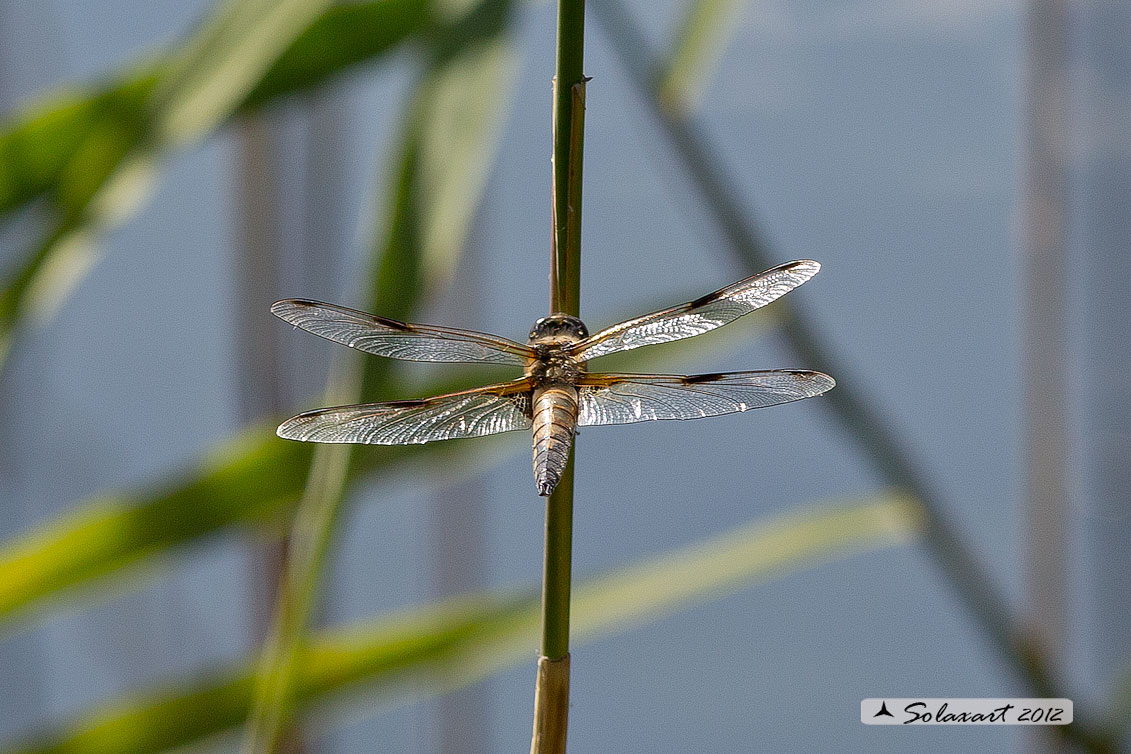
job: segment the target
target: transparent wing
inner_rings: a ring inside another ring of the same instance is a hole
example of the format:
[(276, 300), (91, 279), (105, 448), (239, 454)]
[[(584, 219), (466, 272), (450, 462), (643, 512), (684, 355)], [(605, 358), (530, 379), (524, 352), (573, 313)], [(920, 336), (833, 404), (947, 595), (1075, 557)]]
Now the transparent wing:
[(579, 426), (622, 424), (654, 420), (689, 419), (721, 415), (780, 404), (819, 395), (836, 385), (832, 378), (820, 372), (793, 370), (769, 370), (684, 376), (679, 375), (585, 374), (579, 384)]
[(718, 328), (773, 301), (813, 277), (820, 269), (819, 263), (809, 260), (801, 260), (784, 264), (753, 276), (691, 302), (653, 313), (615, 325), (573, 345), (570, 352), (577, 359), (588, 360), (612, 353), (690, 337)]
[(422, 444), (430, 441), (483, 436), (514, 430), (530, 428), (530, 379), (525, 379), (423, 399), (352, 405), (314, 410), (291, 418), (279, 426), (277, 433), (282, 438), (311, 442), (392, 445)]
[(533, 351), (527, 346), (493, 335), (450, 328), (405, 323), (326, 303), (301, 299), (289, 299), (275, 302), (271, 308), (272, 313), (289, 323), (320, 336), (372, 354), (406, 360), (432, 362), (467, 362), (524, 365), (533, 357)]

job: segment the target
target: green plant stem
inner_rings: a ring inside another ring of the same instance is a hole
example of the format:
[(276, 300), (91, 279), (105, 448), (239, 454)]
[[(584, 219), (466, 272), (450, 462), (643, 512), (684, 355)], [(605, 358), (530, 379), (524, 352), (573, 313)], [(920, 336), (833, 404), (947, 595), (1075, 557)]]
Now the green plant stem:
[[(570, 86), (568, 121), (555, 120), (554, 195), (554, 232), (551, 280), (551, 313), (560, 312), (579, 316), (581, 165), (585, 82), (581, 80)], [(542, 656), (557, 660), (568, 655), (572, 533), (573, 483), (573, 449), (559, 484), (546, 501), (546, 532), (545, 543)], [(565, 208), (559, 212), (559, 180), (565, 177)], [(559, 135), (564, 129), (568, 134), (565, 153), (558, 156)], [(559, 101), (555, 104), (557, 114), (563, 113)], [(566, 222), (557, 222), (565, 214)]]
[[(554, 81), (552, 176), (552, 206), (553, 230), (551, 242), (550, 312), (579, 316), (580, 286), (580, 252), (585, 78), (583, 72), (584, 23), (584, 0), (558, 0), (556, 75)], [(574, 458), (572, 453), (558, 485), (546, 501), (545, 545), (542, 604), (542, 625), (531, 754), (565, 754), (569, 689), (569, 652)]]
[[(943, 505), (895, 433), (854, 385), (846, 365), (831, 355), (832, 351), (798, 312), (794, 301), (782, 301), (775, 304), (784, 334), (801, 361), (810, 367), (836, 376), (839, 384), (824, 400), (852, 439), (860, 444), (877, 471), (887, 484), (910, 493), (924, 509), (924, 544), (978, 624), (1036, 697), (1068, 697), (1035, 639), (1009, 612), (1007, 600), (945, 514)], [(762, 270), (776, 263), (741, 202), (737, 184), (683, 110), (665, 107), (659, 93), (660, 67), (629, 15), (617, 0), (606, 0), (597, 7), (597, 18), (614, 41), (613, 48), (653, 112), (675, 152), (724, 235), (733, 254), (749, 270)], [(1071, 726), (1057, 726), (1053, 734), (1065, 737), (1090, 752), (1113, 751), (1110, 735), (1079, 719)]]
[(574, 460), (571, 456), (559, 483), (546, 502), (545, 548), (543, 584), (541, 655), (551, 659), (559, 659), (566, 656), (569, 650), (572, 531), (573, 491), (573, 468)]
[(279, 588), (276, 614), (260, 660), (260, 670), (241, 750), (244, 754), (269, 754), (280, 750), (290, 731), (296, 704), (296, 689), (299, 672), (298, 665), (309, 619), (319, 593), (323, 569), (340, 515), (351, 452), (350, 446), (334, 446), (316, 447), (305, 494), (297, 514), (290, 543), (290, 555)]
[(553, 143), (552, 163), (553, 169), (553, 227), (551, 278), (551, 312), (579, 316), (580, 276), (580, 246), (584, 100), (585, 78), (583, 72), (584, 0), (559, 0), (556, 72), (554, 90)]
[[(579, 316), (580, 244), (582, 153), (585, 79), (582, 72), (584, 0), (559, 0), (558, 41), (553, 133), (553, 228), (551, 274), (551, 312)], [(573, 451), (557, 488), (547, 499), (543, 597), (543, 631), (540, 654), (551, 659), (560, 659), (568, 654), (573, 492)]]

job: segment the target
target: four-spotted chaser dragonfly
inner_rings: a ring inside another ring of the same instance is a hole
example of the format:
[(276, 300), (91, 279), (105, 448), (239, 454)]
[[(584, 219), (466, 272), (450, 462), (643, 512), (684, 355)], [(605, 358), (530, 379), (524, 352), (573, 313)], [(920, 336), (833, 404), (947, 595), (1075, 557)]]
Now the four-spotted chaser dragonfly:
[(275, 302), (270, 310), (285, 321), (320, 336), (372, 354), (399, 359), (428, 362), (469, 362), (522, 367), (524, 376), (516, 380), (428, 398), (325, 408), (303, 413), (282, 423), (276, 432), (280, 437), (311, 442), (399, 445), (488, 435), (513, 430), (532, 429), (534, 478), (540, 495), (548, 496), (562, 476), (576, 427), (714, 416), (770, 406), (819, 395), (834, 386), (834, 379), (820, 372), (799, 370), (768, 370), (683, 376), (589, 372), (587, 362), (605, 355), (698, 335), (722, 326), (769, 303), (811, 278), (821, 267), (816, 261), (804, 260), (784, 264), (687, 303), (614, 325), (591, 336), (579, 318), (557, 313), (536, 321), (526, 345), (493, 335), (459, 329), (404, 323), (329, 304), (299, 298)]

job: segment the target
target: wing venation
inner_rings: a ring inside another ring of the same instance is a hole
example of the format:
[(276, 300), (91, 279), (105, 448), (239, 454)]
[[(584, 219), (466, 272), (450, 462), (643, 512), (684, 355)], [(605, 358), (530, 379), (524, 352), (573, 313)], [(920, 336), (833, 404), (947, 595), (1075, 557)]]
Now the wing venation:
[(270, 309), (275, 315), (296, 326), (327, 339), (376, 355), (405, 360), (431, 362), (464, 362), (517, 365), (523, 366), (533, 358), (533, 352), (528, 346), (494, 335), (451, 328), (406, 323), (331, 304), (303, 299), (288, 299), (274, 303)]
[(576, 359), (587, 360), (625, 350), (692, 337), (720, 327), (775, 300), (813, 277), (820, 269), (819, 263), (811, 260), (800, 260), (781, 265), (738, 282), (693, 301), (653, 313), (615, 325), (573, 345), (571, 350)]
[(836, 385), (832, 378), (820, 372), (797, 370), (769, 370), (718, 374), (689, 375), (586, 374), (579, 384), (579, 426), (622, 424), (656, 420), (682, 420), (721, 415), (776, 405), (819, 395)]

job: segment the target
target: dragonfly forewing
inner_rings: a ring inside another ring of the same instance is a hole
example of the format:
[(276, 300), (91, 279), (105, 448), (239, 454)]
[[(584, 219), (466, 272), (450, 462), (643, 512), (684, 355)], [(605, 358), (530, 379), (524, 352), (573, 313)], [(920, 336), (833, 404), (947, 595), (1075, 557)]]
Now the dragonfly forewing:
[(811, 260), (799, 260), (781, 265), (726, 287), (693, 301), (653, 313), (609, 327), (573, 345), (571, 351), (578, 360), (590, 360), (609, 354), (655, 344), (669, 342), (695, 336), (720, 327), (773, 301), (812, 278), (820, 269), (819, 263)]
[(524, 366), (534, 359), (534, 352), (530, 347), (495, 335), (451, 328), (400, 322), (331, 304), (303, 299), (287, 299), (275, 303), (270, 309), (275, 315), (296, 326), (327, 339), (370, 353), (396, 359), (429, 362), (465, 362)]

